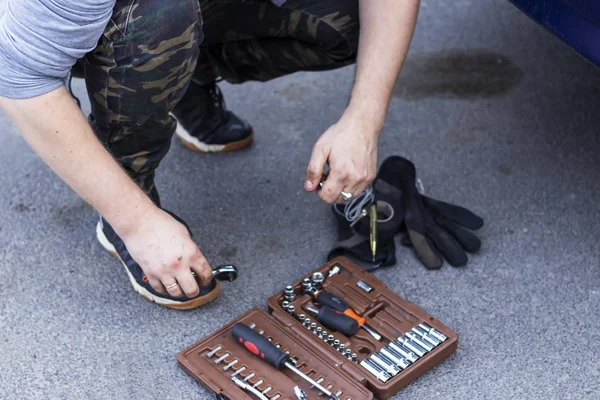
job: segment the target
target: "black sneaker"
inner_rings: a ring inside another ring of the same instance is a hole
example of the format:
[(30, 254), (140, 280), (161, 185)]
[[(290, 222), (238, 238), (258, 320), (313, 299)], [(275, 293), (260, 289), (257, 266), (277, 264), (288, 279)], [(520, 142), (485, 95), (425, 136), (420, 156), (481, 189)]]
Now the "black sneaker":
[(174, 108), (173, 113), (178, 123), (176, 133), (185, 146), (195, 151), (202, 152), (223, 152), (240, 150), (250, 145), (253, 138), (253, 131), (251, 126), (245, 121), (226, 109), (223, 94), (215, 83), (204, 85), (199, 84), (192, 81), (183, 97)]
[[(108, 223), (101, 217), (96, 228), (97, 239), (104, 248), (119, 259), (125, 268), (130, 281), (135, 291), (147, 299), (163, 306), (174, 309), (185, 310), (192, 309), (204, 305), (217, 297), (220, 292), (220, 287), (218, 282), (214, 278), (209, 286), (200, 286), (198, 296), (191, 298), (185, 296), (176, 298), (169, 295), (156, 292), (149, 282), (142, 269), (132, 258), (126, 248), (125, 244)], [(171, 213), (170, 214), (179, 221), (185, 224), (180, 218)]]

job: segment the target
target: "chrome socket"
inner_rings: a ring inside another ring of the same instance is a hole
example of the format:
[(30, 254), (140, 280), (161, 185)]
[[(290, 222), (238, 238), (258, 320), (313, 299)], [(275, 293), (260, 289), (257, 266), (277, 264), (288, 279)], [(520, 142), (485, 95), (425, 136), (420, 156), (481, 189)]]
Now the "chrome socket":
[(417, 361), (419, 357), (411, 350), (403, 345), (402, 343), (397, 342), (393, 341), (395, 342), (390, 342), (389, 347), (395, 351), (399, 354), (410, 363), (413, 363)]
[(377, 364), (392, 376), (397, 375), (401, 370), (390, 360), (386, 357), (380, 353), (373, 353), (370, 358), (374, 362)]
[(404, 335), (407, 337), (422, 348), (426, 350), (426, 352), (430, 352), (435, 347), (428, 343), (416, 334), (413, 332), (408, 332)]
[(298, 319), (301, 323), (302, 322), (306, 319), (306, 315), (304, 314), (300, 314), (298, 315)]
[(360, 363), (360, 365), (373, 375), (379, 380), (385, 383), (392, 377), (375, 363), (369, 359), (363, 359)]
[(448, 338), (443, 334), (432, 327), (424, 323), (419, 323), (419, 327), (424, 330), (432, 336), (441, 341), (442, 342), (446, 341)]
[(338, 347), (338, 351), (341, 353), (344, 353), (345, 349), (345, 344), (341, 343)]
[(327, 341), (329, 344), (333, 344), (333, 343), (335, 339), (336, 338), (332, 335), (330, 335), (327, 337)]
[(398, 342), (405, 346), (405, 347), (409, 349), (419, 357), (423, 357), (426, 354), (426, 350), (422, 348), (417, 344), (411, 341), (411, 340), (406, 337), (398, 337)]
[(333, 343), (333, 347), (337, 350), (339, 348), (340, 344), (340, 340), (336, 339), (335, 339)]
[(405, 359), (399, 354), (392, 349), (388, 347), (385, 347), (381, 349), (381, 353), (385, 356), (391, 361), (399, 368), (402, 370), (406, 369), (410, 364), (410, 362)]
[(295, 316), (295, 306), (293, 305), (289, 305), (287, 309), (288, 312), (291, 316)]
[(413, 327), (412, 330), (414, 332), (418, 335), (424, 340), (435, 347), (442, 343), (442, 342), (430, 335), (420, 327)]
[(331, 269), (328, 274), (328, 277), (330, 277), (334, 275), (339, 273), (340, 271), (340, 269), (338, 265), (334, 265)]
[(316, 332), (317, 324), (313, 322), (313, 323), (310, 324), (310, 328), (313, 333), (315, 333)]
[(321, 288), (323, 283), (325, 280), (323, 273), (319, 272), (315, 272), (311, 277), (311, 281), (314, 287), (315, 287), (318, 289), (320, 289)]

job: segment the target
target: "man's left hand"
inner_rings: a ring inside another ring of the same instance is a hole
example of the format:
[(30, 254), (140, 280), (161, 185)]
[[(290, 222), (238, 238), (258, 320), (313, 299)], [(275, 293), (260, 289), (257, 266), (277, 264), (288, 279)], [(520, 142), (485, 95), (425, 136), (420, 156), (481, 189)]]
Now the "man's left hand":
[(347, 110), (340, 120), (326, 131), (319, 139), (314, 146), (308, 167), (304, 188), (308, 191), (314, 191), (318, 189), (326, 163), (331, 168), (321, 190), (316, 191), (318, 195), (325, 203), (342, 203), (341, 192), (350, 193), (354, 197), (358, 196), (373, 180), (376, 174), (378, 146), (379, 126), (366, 114)]

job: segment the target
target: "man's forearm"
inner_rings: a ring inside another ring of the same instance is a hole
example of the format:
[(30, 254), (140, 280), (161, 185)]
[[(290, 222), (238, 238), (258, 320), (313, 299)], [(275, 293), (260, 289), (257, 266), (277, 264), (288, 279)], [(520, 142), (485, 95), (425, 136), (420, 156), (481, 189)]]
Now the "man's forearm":
[(145, 194), (127, 175), (96, 138), (84, 116), (65, 89), (62, 87), (49, 93), (31, 99), (19, 100), (0, 98), (0, 104), (18, 128), (27, 142), (54, 171), (74, 190), (105, 217), (120, 235), (127, 235), (134, 226), (136, 221), (154, 208), (153, 203)]
[(359, 0), (359, 11), (361, 28), (355, 75), (355, 82), (352, 92), (349, 110), (356, 111), (360, 114), (367, 115), (376, 126), (377, 133), (383, 125), (394, 86), (409, 48), (416, 23), (420, 0)]

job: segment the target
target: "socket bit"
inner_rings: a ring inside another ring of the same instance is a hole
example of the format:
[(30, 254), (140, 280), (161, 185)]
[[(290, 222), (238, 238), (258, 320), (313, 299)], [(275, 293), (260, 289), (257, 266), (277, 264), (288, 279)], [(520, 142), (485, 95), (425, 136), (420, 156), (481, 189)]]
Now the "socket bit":
[(288, 306), (289, 308), (290, 302), (286, 300), (282, 302), (282, 308), (285, 310), (287, 310)]
[(419, 326), (421, 328), (427, 332), (432, 336), (441, 341), (442, 342), (446, 341), (448, 338), (443, 334), (432, 327), (424, 323), (420, 323)]
[(331, 269), (328, 274), (328, 277), (332, 277), (331, 276), (339, 273), (340, 269), (338, 265), (334, 265)]
[(333, 347), (337, 350), (339, 348), (340, 344), (340, 340), (336, 340), (338, 339), (334, 340), (333, 345)]
[(217, 346), (217, 347), (205, 355), (209, 358), (210, 358), (220, 350), (221, 350), (222, 346)]
[(315, 333), (320, 336), (321, 335), (322, 329), (321, 327), (317, 327)]
[(369, 293), (374, 290), (373, 289), (372, 287), (363, 281), (358, 281), (357, 284), (358, 287), (367, 293)]
[(225, 354), (218, 358), (214, 361), (216, 363), (214, 364), (219, 364), (220, 362), (224, 360), (231, 355), (229, 354), (231, 353), (225, 353)]
[(433, 346), (424, 340), (416, 334), (415, 333), (411, 331), (412, 332), (406, 332), (405, 336), (407, 337), (415, 343), (420, 346), (428, 352), (432, 351), (434, 347), (435, 346)]
[(410, 363), (413, 363), (417, 361), (419, 357), (408, 348), (406, 347), (402, 344), (394, 341), (395, 342), (390, 342), (389, 347), (395, 351), (399, 354)]
[(299, 321), (303, 322), (306, 318), (305, 314), (299, 314), (298, 317)]
[(344, 355), (351, 358), (352, 351), (350, 350), (352, 349), (346, 349), (344, 353)]
[(327, 342), (331, 344), (334, 342), (335, 338), (333, 335), (329, 335), (327, 338)]
[(352, 361), (357, 362), (358, 360), (357, 355), (358, 354), (354, 353), (352, 355)]
[(371, 356), (371, 360), (381, 367), (382, 368), (391, 375), (393, 376), (397, 375), (400, 371), (400, 369), (396, 366), (395, 366), (393, 362), (388, 359), (383, 355), (379, 353), (373, 353)]
[(345, 351), (345, 343), (344, 345), (343, 343), (338, 346), (338, 351), (342, 353)]
[(303, 322), (303, 325), (308, 328), (310, 326), (311, 320), (311, 319), (307, 317)]
[(323, 340), (327, 340), (326, 339), (328, 335), (328, 332), (324, 330), (321, 331), (321, 338), (322, 336)]
[(349, 361), (353, 361), (352, 360), (351, 354), (344, 354), (344, 355)]
[(288, 313), (293, 316), (295, 315), (295, 306), (291, 305), (287, 308)]
[(313, 285), (314, 286), (318, 289), (320, 289), (325, 279), (323, 273), (319, 272), (315, 272), (311, 277), (311, 281)]
[(374, 362), (369, 359), (363, 359), (359, 364), (378, 379), (384, 383), (386, 383), (391, 377), (390, 375), (378, 366)]
[(316, 330), (317, 324), (313, 322), (313, 323), (310, 324), (310, 327), (311, 331), (316, 332)]
[(286, 301), (292, 302), (296, 300), (296, 296), (294, 295), (286, 295), (285, 298)]
[(400, 343), (417, 355), (417, 356), (422, 357), (426, 354), (426, 351), (406, 337), (400, 337), (399, 336), (398, 341)]
[(426, 341), (435, 347), (442, 343), (440, 341), (432, 336), (431, 336), (425, 331), (419, 327), (413, 327), (412, 330), (414, 332)]
[(294, 289), (293, 286), (286, 286), (285, 291), (286, 294), (292, 294), (294, 293)]
[(410, 364), (411, 363), (402, 357), (402, 356), (392, 349), (388, 347), (385, 347), (381, 349), (381, 353), (387, 357), (389, 359), (397, 366), (401, 369), (403, 370), (407, 368)]

